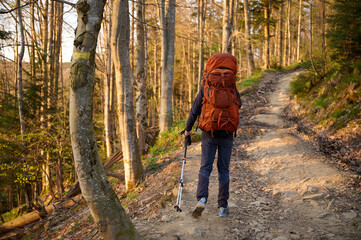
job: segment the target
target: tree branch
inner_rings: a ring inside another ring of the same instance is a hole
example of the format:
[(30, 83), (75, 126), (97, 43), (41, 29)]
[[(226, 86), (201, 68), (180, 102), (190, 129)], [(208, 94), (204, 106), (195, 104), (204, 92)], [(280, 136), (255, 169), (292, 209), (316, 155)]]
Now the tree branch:
[(75, 7), (76, 4), (68, 1), (62, 0), (53, 0), (53, 1), (62, 3), (67, 4), (73, 7)]
[(12, 9), (8, 10), (4, 9), (0, 9), (0, 14), (5, 14), (10, 13), (20, 8), (26, 7), (26, 6), (30, 4), (35, 3), (35, 1), (30, 2), (26, 3), (25, 4), (18, 7), (16, 7)]

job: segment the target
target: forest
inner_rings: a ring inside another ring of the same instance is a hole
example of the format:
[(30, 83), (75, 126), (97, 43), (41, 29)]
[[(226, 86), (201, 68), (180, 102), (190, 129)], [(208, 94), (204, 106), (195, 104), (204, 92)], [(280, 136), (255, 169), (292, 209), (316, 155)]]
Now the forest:
[[(37, 211), (44, 218), (51, 214), (44, 209), (52, 203), (73, 197), (80, 190), (99, 229), (99, 234), (105, 239), (141, 239), (122, 207), (107, 177), (123, 182), (122, 192), (126, 194), (137, 188), (149, 171), (157, 168), (157, 154), (174, 151), (183, 145), (178, 133), (184, 128), (190, 109), (203, 81), (203, 71), (206, 60), (215, 53), (227, 52), (236, 57), (238, 63), (237, 86), (239, 91), (250, 89), (257, 85), (260, 77), (269, 72), (279, 72), (302, 68), (303, 72), (290, 84), (291, 92), (302, 108), (302, 114), (315, 124), (334, 133), (358, 131), (361, 117), (361, 2), (357, 0), (200, 0), (193, 1), (157, 0), (108, 1), (101, 0), (1, 0), (0, 6), (0, 211), (2, 224), (27, 213)], [(347, 165), (360, 176), (361, 172), (360, 151), (354, 151), (348, 155)], [(120, 233), (133, 237), (115, 238)]]

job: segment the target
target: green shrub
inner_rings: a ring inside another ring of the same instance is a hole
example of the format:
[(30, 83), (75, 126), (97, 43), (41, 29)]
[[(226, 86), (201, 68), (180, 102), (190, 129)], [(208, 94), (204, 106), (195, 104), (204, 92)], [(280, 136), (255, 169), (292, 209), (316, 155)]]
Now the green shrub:
[(320, 96), (316, 99), (315, 100), (311, 105), (313, 107), (320, 107), (324, 109), (326, 109), (333, 100), (334, 102), (334, 98), (331, 99), (329, 98), (325, 95), (322, 95)]
[(248, 87), (252, 87), (258, 84), (259, 81), (262, 76), (263, 76), (264, 72), (260, 68), (256, 68), (253, 74), (253, 75), (246, 79), (242, 81), (237, 83), (237, 87), (239, 91), (240, 90), (244, 89)]
[(296, 79), (290, 82), (290, 90), (291, 94), (295, 95), (299, 95), (300, 94), (308, 91), (310, 87), (310, 83), (309, 78), (307, 74), (300, 74)]
[(6, 223), (7, 222), (10, 221), (18, 217), (18, 213), (19, 209), (24, 207), (25, 206), (24, 204), (18, 207), (14, 208), (11, 210), (3, 214), (2, 213), (2, 217)]
[[(179, 122), (174, 126), (172, 127), (167, 131), (166, 131), (159, 136), (155, 144), (150, 148), (150, 152), (153, 157), (172, 151), (173, 151), (183, 146), (183, 140), (181, 134), (180, 136), (180, 132), (184, 130), (186, 125), (186, 120)], [(201, 135), (198, 133), (193, 133), (192, 136), (192, 142), (197, 142), (201, 140)]]
[(304, 69), (308, 69), (311, 68), (312, 65), (310, 61), (309, 60), (307, 61), (303, 61), (299, 63), (299, 66)]

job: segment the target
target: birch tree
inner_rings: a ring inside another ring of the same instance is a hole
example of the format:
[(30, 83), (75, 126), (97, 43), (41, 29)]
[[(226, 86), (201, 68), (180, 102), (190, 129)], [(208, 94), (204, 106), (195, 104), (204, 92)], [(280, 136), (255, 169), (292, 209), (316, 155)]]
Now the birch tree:
[(112, 24), (111, 13), (112, 5), (113, 1), (109, 1), (106, 8), (108, 13), (109, 19), (108, 17), (108, 22), (104, 24), (104, 32), (106, 40), (106, 60), (105, 66), (106, 72), (106, 76), (104, 79), (104, 128), (106, 148), (107, 157), (110, 158), (113, 153), (114, 126), (114, 122), (113, 106), (114, 100), (113, 91), (114, 93), (113, 85), (112, 68), (113, 64), (112, 59), (112, 55), (110, 43), (111, 38)]
[(175, 0), (169, 0), (167, 6), (165, 0), (161, 0), (161, 2), (159, 10), (160, 24), (162, 31), (162, 55), (161, 60), (162, 64), (161, 71), (161, 87), (160, 108), (160, 112), (159, 127), (161, 132), (168, 130), (172, 123), (172, 106), (173, 86), (174, 64), (174, 59), (175, 49), (174, 45), (175, 37)]
[(141, 163), (138, 143), (136, 130), (133, 100), (132, 75), (132, 71), (130, 63), (129, 48), (130, 32), (129, 28), (130, 26), (128, 12), (129, 8), (127, 0), (122, 0), (119, 2), (115, 2), (113, 7), (112, 20), (113, 28), (111, 38), (111, 43), (112, 55), (115, 68), (116, 84), (118, 95), (118, 113), (123, 156), (126, 186), (127, 190), (133, 188), (138, 180), (140, 179), (143, 173), (143, 168)]
[[(75, 165), (82, 194), (88, 205), (92, 216), (99, 228), (99, 232), (104, 239), (142, 239), (126, 215), (117, 197), (107, 179), (104, 167), (100, 159), (97, 147), (97, 142), (94, 134), (93, 113), (93, 97), (95, 62), (95, 52), (104, 9), (105, 1), (99, 0), (94, 0), (88, 1), (80, 0), (76, 5), (78, 16), (78, 24), (76, 29), (72, 60), (71, 72), (70, 103), (70, 117), (69, 115), (71, 140)], [(116, 9), (119, 9), (120, 3), (116, 2)]]
[(139, 148), (141, 153), (144, 153), (145, 149), (146, 135), (147, 121), (147, 102), (146, 89), (145, 54), (145, 28), (144, 24), (145, 18), (144, 16), (145, 12), (145, 0), (140, 0), (137, 4), (137, 18), (136, 29), (137, 35), (136, 42), (137, 40), (136, 51), (136, 81), (137, 85), (136, 100), (136, 108), (137, 126), (137, 130), (139, 141)]
[[(23, 67), (23, 60), (25, 48), (25, 37), (24, 30), (20, 0), (16, 0), (16, 4), (18, 8), (17, 11), (19, 27), (20, 35), (20, 50), (17, 61), (17, 66), (18, 88), (18, 104), (19, 114), (20, 126), (20, 130), (22, 145), (23, 160), (25, 165), (25, 174), (27, 177), (27, 170), (25, 157), (26, 153), (24, 137), (25, 131), (25, 124), (23, 104), (23, 73), (22, 75)], [(32, 192), (30, 183), (26, 179), (25, 186), (25, 193), (26, 207), (30, 210), (32, 206), (32, 196), (31, 192)]]

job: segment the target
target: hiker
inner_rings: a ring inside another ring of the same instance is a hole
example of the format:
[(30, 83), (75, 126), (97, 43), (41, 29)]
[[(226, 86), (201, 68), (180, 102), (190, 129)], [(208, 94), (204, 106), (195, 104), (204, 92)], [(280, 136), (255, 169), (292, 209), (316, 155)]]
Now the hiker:
[(203, 72), (204, 80), (191, 109), (183, 137), (186, 137), (192, 134), (191, 130), (198, 116), (198, 125), (202, 132), (202, 151), (201, 162), (198, 179), (197, 196), (198, 203), (192, 213), (192, 217), (199, 218), (206, 206), (208, 195), (209, 178), (211, 174), (217, 148), (218, 152), (217, 164), (219, 184), (218, 200), (219, 216), (226, 216), (229, 212), (228, 204), (229, 194), (229, 167), (234, 135), (237, 129), (239, 121), (239, 109), (241, 106), (241, 100), (235, 84), (237, 69), (237, 63), (235, 57), (227, 53), (219, 53), (210, 57), (207, 62)]

